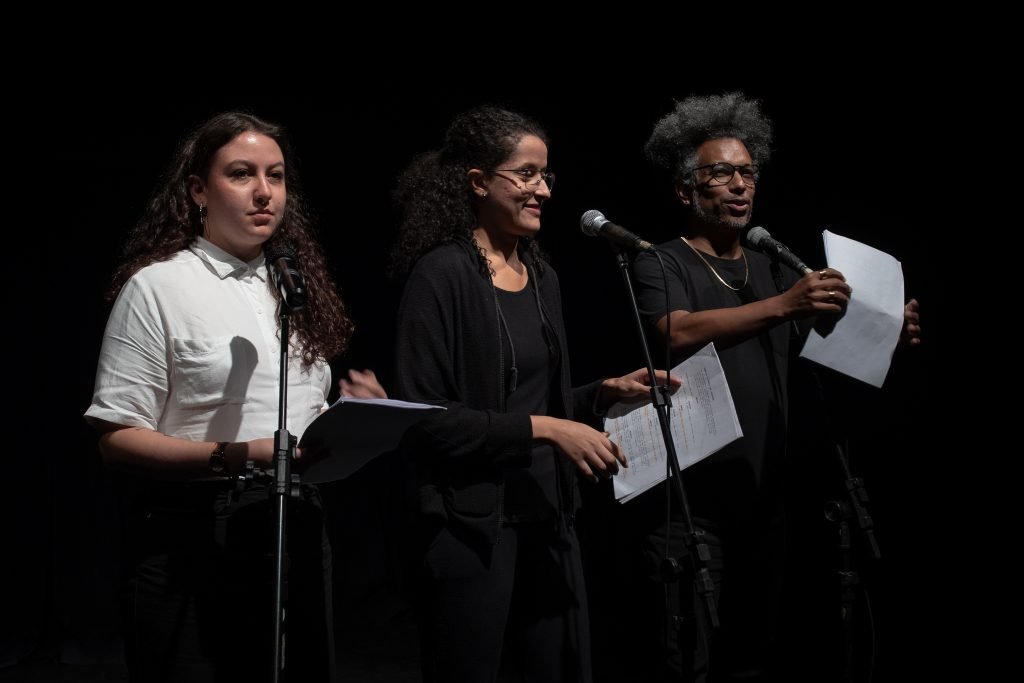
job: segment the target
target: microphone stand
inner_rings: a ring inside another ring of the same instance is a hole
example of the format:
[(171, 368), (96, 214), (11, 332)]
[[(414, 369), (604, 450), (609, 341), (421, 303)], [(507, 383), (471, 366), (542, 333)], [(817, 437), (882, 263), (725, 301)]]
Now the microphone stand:
[(854, 680), (853, 663), (854, 645), (854, 610), (856, 599), (856, 586), (861, 586), (870, 619), (870, 604), (866, 587), (862, 584), (859, 573), (854, 567), (852, 547), (852, 537), (849, 520), (856, 518), (858, 527), (863, 533), (872, 560), (881, 559), (880, 551), (874, 532), (872, 520), (864, 505), (869, 499), (862, 478), (852, 476), (845, 450), (842, 445), (835, 443), (836, 450), (844, 475), (848, 501), (827, 501), (825, 507), (825, 519), (838, 525), (840, 561), (839, 575), (841, 592), (840, 609), (845, 639), (844, 658), (845, 680), (850, 683)]
[(288, 497), (297, 497), (299, 493), (299, 476), (291, 474), (291, 464), (294, 457), (297, 438), (289, 434), (286, 428), (287, 411), (289, 318), (291, 310), (282, 296), (279, 317), (281, 334), (280, 349), (278, 428), (274, 434), (275, 449), (270, 495), (273, 499), (273, 523), (274, 543), (272, 552), (274, 572), (273, 595), (274, 610), (273, 633), (273, 669), (272, 682), (277, 683), (284, 680), (286, 623), (285, 606), (287, 599), (287, 572), (288, 564), (286, 544), (287, 501)]
[[(848, 501), (830, 500), (825, 503), (824, 514), (827, 520), (838, 525), (838, 545), (840, 560), (839, 576), (841, 589), (840, 610), (845, 639), (844, 657), (845, 661), (845, 671), (844, 680), (850, 683), (854, 680), (853, 664), (854, 622), (854, 609), (856, 598), (856, 586), (861, 585), (870, 620), (871, 613), (867, 590), (862, 584), (859, 572), (853, 567), (852, 538), (849, 521), (856, 516), (857, 526), (862, 532), (872, 560), (881, 559), (880, 550), (874, 533), (873, 520), (864, 505), (869, 499), (862, 478), (853, 476), (844, 447), (837, 442), (835, 446), (842, 470)], [(772, 257), (771, 272), (778, 293), (784, 292), (780, 264), (780, 256), (777, 251), (766, 252)], [(797, 259), (799, 267), (787, 261), (786, 264), (803, 275), (813, 271)], [(828, 404), (824, 400), (824, 392), (819, 380), (818, 392), (824, 406)], [(792, 320), (794, 334), (801, 335), (796, 322)]]
[(855, 514), (857, 521), (857, 526), (863, 533), (872, 559), (877, 560), (881, 559), (880, 550), (874, 532), (873, 521), (864, 504), (870, 500), (862, 478), (853, 476), (849, 464), (845, 449), (838, 442), (835, 447), (843, 471), (845, 486), (849, 500), (849, 509)]
[[(840, 603), (840, 613), (844, 634), (844, 682), (851, 683), (855, 680), (853, 668), (854, 658), (856, 587), (860, 585), (870, 620), (871, 612), (867, 590), (862, 583), (860, 574), (854, 566), (850, 520), (855, 517), (857, 521), (857, 526), (862, 532), (872, 560), (881, 559), (880, 550), (874, 533), (873, 520), (864, 505), (869, 499), (862, 478), (853, 476), (846, 453), (847, 449), (838, 442), (838, 437), (833, 435), (836, 440), (834, 444), (841, 467), (848, 501), (830, 500), (825, 502), (824, 515), (827, 520), (837, 525), (840, 566), (838, 573), (841, 592)], [(782, 294), (784, 288), (778, 254), (770, 253), (772, 260), (770, 268), (777, 291)], [(822, 405), (829, 405), (824, 399), (824, 389), (817, 374), (815, 374), (818, 395)], [(798, 268), (786, 263), (803, 275), (811, 271), (805, 266)], [(791, 322), (794, 335), (802, 336), (795, 320)]]
[[(671, 400), (668, 383), (659, 386), (654, 380), (655, 372), (629, 271), (629, 261), (625, 251), (614, 247), (621, 275), (628, 293), (647, 369), (652, 382), (651, 397), (658, 416), (662, 436), (667, 454), (668, 478), (666, 482), (682, 513), (684, 529), (684, 544), (688, 551), (696, 593), (702, 598), (711, 626), (717, 629), (719, 622), (714, 597), (714, 585), (707, 566), (710, 559), (710, 552), (702, 530), (695, 529), (682, 482), (677, 455), (671, 433), (669, 414)], [(662, 569), (662, 575), (666, 582), (677, 580), (687, 571), (676, 558), (666, 557)]]

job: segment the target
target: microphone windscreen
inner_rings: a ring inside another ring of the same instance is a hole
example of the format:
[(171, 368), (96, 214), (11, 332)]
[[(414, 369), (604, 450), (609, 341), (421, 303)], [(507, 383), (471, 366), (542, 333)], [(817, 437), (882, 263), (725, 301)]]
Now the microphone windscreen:
[(760, 247), (766, 240), (771, 239), (770, 233), (764, 228), (760, 226), (754, 226), (747, 231), (744, 237), (748, 244), (752, 245), (754, 247)]
[(598, 236), (600, 228), (607, 220), (601, 212), (597, 210), (588, 210), (582, 215), (580, 223), (581, 229), (584, 233), (590, 236)]
[(265, 259), (268, 264), (272, 264), (283, 258), (295, 260), (296, 256), (294, 249), (286, 241), (277, 241), (272, 244), (265, 245)]

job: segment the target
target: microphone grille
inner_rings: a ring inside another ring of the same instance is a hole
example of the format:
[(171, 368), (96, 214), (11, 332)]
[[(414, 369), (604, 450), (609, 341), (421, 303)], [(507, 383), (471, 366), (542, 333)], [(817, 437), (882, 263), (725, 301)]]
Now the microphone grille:
[(270, 264), (274, 263), (283, 258), (295, 260), (296, 254), (294, 250), (288, 242), (282, 240), (276, 241), (272, 244), (265, 245), (265, 259), (266, 263)]
[(580, 222), (581, 231), (590, 236), (598, 236), (601, 226), (608, 221), (601, 212), (597, 210), (588, 210), (582, 216)]
[(771, 238), (770, 233), (764, 228), (760, 226), (754, 226), (745, 233), (744, 238), (747, 243), (755, 247), (759, 247), (764, 241)]

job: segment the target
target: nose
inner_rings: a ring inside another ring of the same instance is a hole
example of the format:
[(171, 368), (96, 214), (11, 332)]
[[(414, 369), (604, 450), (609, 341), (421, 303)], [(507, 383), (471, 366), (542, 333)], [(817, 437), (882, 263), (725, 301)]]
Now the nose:
[(272, 188), (266, 176), (260, 175), (254, 188), (254, 200), (258, 205), (263, 206), (268, 204), (272, 196)]
[(536, 187), (534, 191), (534, 195), (542, 198), (547, 199), (551, 197), (551, 190), (546, 180), (542, 177), (539, 184)]
[(739, 169), (737, 167), (732, 175), (728, 183), (730, 190), (736, 193), (743, 193), (748, 187), (741, 174)]

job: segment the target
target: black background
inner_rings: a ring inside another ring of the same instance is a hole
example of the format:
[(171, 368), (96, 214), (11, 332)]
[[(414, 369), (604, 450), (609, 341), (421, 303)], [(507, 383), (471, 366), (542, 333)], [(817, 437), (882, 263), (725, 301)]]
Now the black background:
[[(564, 77), (557, 86), (453, 87), (438, 79), (346, 83), (327, 96), (265, 97), (254, 89), (205, 87), (168, 97), (99, 88), (84, 95), (89, 114), (57, 136), (76, 200), (63, 216), (56, 266), (61, 274), (49, 291), (52, 384), (59, 394), (41, 432), (53, 437), (43, 455), (18, 461), (12, 478), (31, 484), (16, 488), (12, 606), (6, 617), (2, 664), (43, 659), (114, 667), (119, 645), (114, 601), (118, 558), (115, 495), (81, 415), (88, 405), (106, 310), (102, 297), (127, 229), (138, 216), (183, 133), (218, 110), (243, 109), (284, 124), (290, 131), (307, 200), (316, 213), (329, 264), (358, 328), (349, 355), (334, 367), (335, 377), (349, 367), (372, 368), (389, 388), (394, 318), (400, 289), (383, 274), (396, 231), (389, 195), (396, 174), (417, 153), (437, 146), (452, 114), (487, 101), (537, 117), (551, 137), (549, 164), (558, 177), (554, 198), (546, 204), (540, 240), (561, 277), (575, 382), (630, 371), (643, 363), (624, 290), (611, 252), (603, 241), (580, 233), (579, 215), (592, 208), (654, 243), (675, 236), (682, 213), (665, 180), (647, 165), (641, 150), (654, 123), (671, 109), (675, 98), (740, 89), (761, 99), (776, 131), (773, 156), (758, 184), (754, 218), (814, 268), (824, 265), (820, 234), (825, 228), (888, 252), (903, 264), (907, 294), (921, 300), (926, 343), (912, 352), (899, 351), (883, 389), (836, 377), (829, 407), (848, 437), (853, 470), (865, 478), (884, 560), (863, 568), (872, 596), (878, 680), (901, 680), (923, 670), (949, 666), (935, 653), (950, 629), (940, 626), (948, 609), (932, 590), (938, 541), (932, 509), (941, 476), (932, 449), (942, 438), (933, 373), (945, 325), (938, 268), (925, 238), (943, 219), (925, 211), (935, 199), (936, 178), (922, 179), (931, 157), (924, 130), (945, 103), (929, 86), (880, 73), (805, 74), (780, 84), (775, 78), (664, 79), (659, 87), (642, 86), (627, 74), (600, 79)], [(343, 671), (359, 637), (375, 634), (395, 648), (411, 642), (392, 531), (403, 520), (393, 488), (394, 464), (385, 461), (327, 489), (335, 523), (337, 594)], [(793, 651), (831, 672), (837, 631), (815, 619), (833, 616), (838, 606), (832, 530), (821, 518), (821, 504), (842, 486), (832, 453), (807, 454), (792, 483), (799, 601), (792, 608)], [(590, 551), (598, 557), (613, 550), (598, 544)]]

